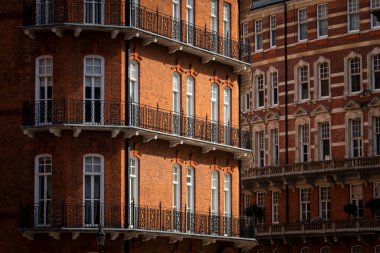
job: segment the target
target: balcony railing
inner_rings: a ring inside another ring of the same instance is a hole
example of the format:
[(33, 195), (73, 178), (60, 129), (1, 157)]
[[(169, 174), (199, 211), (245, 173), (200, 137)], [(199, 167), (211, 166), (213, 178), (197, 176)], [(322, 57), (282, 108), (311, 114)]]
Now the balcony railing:
[[(231, 146), (239, 147), (250, 149), (250, 133), (241, 130), (228, 124), (222, 124), (218, 122), (212, 121), (207, 118), (200, 118), (162, 109), (134, 103), (129, 103), (127, 109), (125, 103), (121, 102), (105, 102), (101, 100), (44, 100), (46, 101), (28, 102), (24, 102), (23, 107), (23, 127), (36, 128), (42, 128), (61, 127), (67, 125), (75, 125), (83, 127), (106, 127), (119, 128), (132, 127), (183, 137)], [(128, 110), (127, 116), (129, 120), (126, 123), (125, 114), (125, 110)]]
[(113, 229), (128, 229), (183, 233), (218, 236), (238, 237), (253, 238), (254, 228), (254, 222), (252, 218), (244, 217), (223, 216), (210, 213), (212, 212), (204, 213), (192, 212), (185, 209), (185, 211), (180, 210), (164, 209), (160, 205), (156, 208), (137, 206), (133, 204), (125, 206), (102, 204), (69, 204), (63, 203), (53, 204), (47, 202), (33, 205), (20, 205), (20, 228), (29, 230), (70, 228), (74, 229), (91, 228), (96, 228), (101, 224), (104, 228)]
[(342, 170), (362, 169), (376, 167), (380, 166), (380, 156), (374, 156), (370, 157), (350, 158), (338, 160), (333, 160), (315, 161), (303, 163), (297, 163), (285, 165), (271, 166), (261, 167), (255, 168), (251, 168), (242, 175), (242, 177), (247, 179), (254, 178), (275, 177), (280, 176), (297, 175), (326, 172), (332, 172)]
[[(232, 38), (230, 34), (223, 34), (207, 29), (206, 25), (203, 27), (192, 24), (180, 19), (176, 19), (171, 16), (163, 14), (158, 11), (135, 5), (129, 2), (117, 1), (92, 1), (88, 0), (78, 1), (56, 0), (43, 0), (39, 1), (31, 0), (24, 0), (23, 11), (23, 25), (27, 27), (32, 26), (39, 26), (73, 24), (93, 26), (131, 27), (161, 36), (168, 39), (206, 50), (212, 53), (222, 55), (234, 59), (243, 61), (247, 63), (251, 62), (249, 41), (236, 39)], [(127, 4), (129, 13), (125, 14), (125, 7)]]
[(375, 232), (380, 226), (380, 219), (361, 219), (357, 220), (341, 220), (321, 221), (299, 222), (283, 224), (262, 224), (256, 225), (256, 237), (260, 238), (261, 237), (276, 236), (305, 235), (309, 234), (314, 235), (314, 234), (349, 233), (356, 233), (360, 232), (367, 233)]

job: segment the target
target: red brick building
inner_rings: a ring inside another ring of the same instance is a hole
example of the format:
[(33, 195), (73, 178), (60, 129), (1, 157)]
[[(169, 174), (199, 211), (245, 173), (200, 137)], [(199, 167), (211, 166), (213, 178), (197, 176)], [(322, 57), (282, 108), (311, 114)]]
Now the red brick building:
[(256, 238), (260, 245), (251, 251), (260, 253), (289, 252), (301, 253), (380, 252), (378, 233), (380, 226), (379, 216), (380, 180), (380, 116), (379, 112), (380, 70), (380, 22), (376, 16), (380, 7), (380, 1), (342, 0), (334, 1), (324, 0), (308, 1), (302, 0), (280, 1), (242, 1), (241, 11), (242, 35), (252, 42), (252, 76), (242, 80), (242, 127), (253, 130), (253, 158), (250, 163), (243, 163), (243, 206), (248, 207), (253, 204), (257, 210), (263, 210), (263, 217), (257, 212)]
[(239, 95), (241, 75), (251, 72), (248, 49), (239, 39), (239, 5), (237, 0), (163, 0), (159, 1), (27, 0), (0, 3), (1, 33), (0, 45), (2, 86), (1, 90), (0, 115), (3, 130), (0, 136), (0, 154), (4, 162), (1, 168), (3, 181), (1, 185), (0, 234), (2, 252), (93, 252), (98, 250), (95, 240), (95, 234), (101, 224), (106, 234), (105, 252), (235, 252), (255, 246), (249, 221), (239, 216), (241, 159), (250, 156), (250, 134), (239, 129)]

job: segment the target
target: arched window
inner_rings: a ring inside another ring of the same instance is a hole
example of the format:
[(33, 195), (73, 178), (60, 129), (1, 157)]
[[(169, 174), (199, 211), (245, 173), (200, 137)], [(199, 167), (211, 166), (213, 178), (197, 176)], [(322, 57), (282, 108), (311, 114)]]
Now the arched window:
[(375, 246), (375, 253), (380, 253), (380, 245), (376, 245), (378, 246)]
[(224, 234), (227, 235), (231, 235), (231, 225), (232, 227), (231, 220), (232, 211), (231, 204), (231, 184), (232, 186), (231, 179), (231, 175), (230, 173), (226, 173), (224, 176)]
[(218, 129), (219, 111), (218, 109), (219, 105), (218, 97), (219, 95), (219, 90), (217, 84), (213, 83), (211, 86), (211, 141), (215, 142), (218, 141)]
[(330, 95), (330, 69), (329, 64), (328, 62), (324, 62), (320, 64), (318, 64), (318, 97), (320, 98), (329, 97)]
[(175, 210), (179, 211), (181, 208), (180, 202), (181, 186), (181, 177), (180, 166), (177, 164), (172, 167), (172, 176), (173, 192), (173, 196), (172, 200), (173, 204), (173, 210)]
[(372, 89), (377, 90), (379, 90), (380, 88), (380, 54), (376, 54), (371, 57), (371, 73)]
[(172, 96), (172, 100), (173, 106), (172, 104), (173, 118), (173, 124), (172, 128), (174, 134), (180, 134), (180, 116), (181, 96), (181, 77), (179, 73), (175, 72), (173, 74), (173, 81)]
[(187, 211), (193, 213), (194, 211), (194, 189), (195, 185), (194, 176), (194, 168), (189, 166), (186, 170), (186, 188), (187, 186), (186, 199)]
[(194, 135), (194, 87), (194, 78), (190, 76), (186, 78), (186, 112), (187, 116), (186, 118), (187, 126), (186, 124), (187, 134), (188, 136), (193, 137)]
[(348, 73), (349, 91), (350, 93), (359, 92), (360, 92), (361, 88), (361, 61), (359, 57), (353, 57), (355, 58), (350, 58), (348, 61)]
[(363, 247), (359, 245), (354, 245), (356, 246), (352, 246), (351, 251), (351, 253), (363, 253)]
[(139, 66), (137, 62), (133, 60), (130, 63), (129, 71), (130, 79), (130, 101), (135, 104), (137, 104), (139, 101)]
[(311, 251), (309, 247), (303, 247), (302, 249), (301, 247), (300, 253), (310, 253)]
[(212, 173), (211, 188), (211, 212), (214, 214), (218, 214), (219, 212), (219, 174), (217, 171), (213, 171)]
[(136, 206), (138, 206), (139, 201), (138, 196), (138, 180), (139, 166), (139, 162), (137, 158), (133, 157), (130, 158), (129, 171), (129, 200), (132, 205), (132, 203)]
[(325, 246), (320, 249), (320, 253), (331, 253), (331, 247), (327, 246)]
[(83, 170), (84, 172), (83, 177), (84, 195), (83, 193), (84, 199), (85, 214), (84, 217), (84, 223), (91, 226), (100, 224), (103, 222), (104, 196), (104, 159), (102, 155), (96, 154), (89, 154), (84, 156)]
[(309, 99), (309, 73), (308, 66), (302, 66), (298, 68), (298, 87), (299, 101)]
[(230, 138), (231, 131), (230, 129), (231, 127), (231, 89), (226, 87), (224, 90), (224, 144), (229, 145), (230, 145), (231, 136)]
[(274, 248), (276, 249), (273, 249), (272, 253), (279, 253), (279, 252), (278, 248)]
[(41, 56), (36, 58), (35, 72), (36, 76), (35, 85), (35, 95), (36, 109), (35, 107), (36, 115), (36, 124), (49, 124), (52, 120), (52, 110), (53, 88), (53, 58), (50, 56)]
[(104, 59), (102, 56), (91, 55), (84, 57), (84, 98), (85, 122), (87, 123), (98, 124), (103, 122), (103, 114), (104, 92)]
[(35, 209), (36, 207), (35, 213), (36, 217), (35, 218), (35, 226), (50, 226), (52, 221), (51, 222), (52, 192), (52, 159), (51, 155), (42, 154), (35, 157)]
[(264, 79), (263, 74), (258, 74), (260, 75), (255, 76), (254, 82), (255, 80), (256, 96), (256, 108), (259, 108), (264, 107)]

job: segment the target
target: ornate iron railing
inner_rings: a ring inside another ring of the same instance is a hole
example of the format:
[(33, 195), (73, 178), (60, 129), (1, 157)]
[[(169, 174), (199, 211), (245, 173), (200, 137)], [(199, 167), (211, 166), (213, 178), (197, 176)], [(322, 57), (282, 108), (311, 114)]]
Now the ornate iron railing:
[(100, 100), (49, 100), (23, 103), (23, 127), (48, 128), (53, 126), (74, 125), (89, 126), (93, 127), (98, 126), (123, 127), (130, 126), (184, 137), (232, 146), (242, 147), (250, 150), (250, 132), (241, 131), (238, 127), (233, 127), (229, 124), (222, 124), (218, 122), (210, 121), (207, 117), (203, 118), (199, 118), (181, 113), (165, 110), (158, 107), (152, 107), (144, 105), (132, 103), (128, 104), (129, 110), (127, 116), (130, 119), (126, 123), (125, 114), (125, 103), (121, 102), (107, 102)]
[[(232, 38), (230, 34), (221, 34), (215, 31), (208, 30), (206, 25), (203, 27), (188, 23), (180, 19), (176, 19), (171, 16), (160, 13), (158, 10), (153, 10), (127, 2), (121, 1), (90, 1), (44, 0), (37, 1), (33, 0), (24, 0), (23, 9), (23, 26), (38, 26), (72, 24), (78, 24), (100, 26), (123, 26), (132, 27), (158, 35), (218, 54), (249, 63), (251, 62), (249, 41), (236, 39)], [(125, 12), (127, 6), (128, 13)]]
[(102, 204), (98, 205), (92, 204), (87, 205), (79, 204), (68, 204), (64, 203), (52, 204), (47, 202), (33, 205), (20, 205), (20, 229), (31, 229), (84, 228), (97, 228), (100, 224), (105, 228), (116, 228), (135, 229), (156, 231), (185, 233), (220, 236), (239, 237), (253, 238), (254, 234), (254, 222), (252, 218), (244, 217), (221, 216), (210, 212), (206, 213), (191, 212), (185, 209), (183, 210), (162, 209), (161, 204), (156, 208), (141, 206), (137, 206), (133, 204), (126, 206)]
[(268, 236), (302, 235), (309, 234), (322, 234), (329, 233), (327, 234), (343, 232), (345, 233), (350, 232), (354, 233), (363, 232), (373, 232), (380, 227), (380, 219), (359, 219), (357, 220), (338, 220), (324, 221), (322, 220), (306, 222), (298, 222), (282, 224), (257, 224), (255, 233), (257, 238)]
[(278, 176), (297, 175), (316, 173), (327, 172), (332, 172), (341, 170), (360, 169), (376, 167), (380, 166), (380, 156), (371, 156), (373, 157), (368, 157), (350, 158), (338, 160), (333, 160), (315, 161), (303, 163), (297, 163), (285, 165), (268, 166), (264, 167), (251, 168), (247, 171), (242, 174), (242, 177), (246, 179), (255, 178), (274, 177)]

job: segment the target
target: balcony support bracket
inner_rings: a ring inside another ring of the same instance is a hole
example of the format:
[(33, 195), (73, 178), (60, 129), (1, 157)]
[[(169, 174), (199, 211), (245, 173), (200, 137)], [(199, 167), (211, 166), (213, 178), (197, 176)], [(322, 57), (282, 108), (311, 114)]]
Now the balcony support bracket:
[(155, 140), (159, 137), (155, 134), (146, 134), (148, 135), (144, 135), (143, 138), (143, 142), (146, 143), (152, 141), (150, 140)]
[(127, 32), (125, 35), (125, 40), (129, 40), (135, 37), (140, 37), (140, 34), (137, 32)]
[(147, 46), (151, 44), (152, 43), (157, 43), (157, 38), (150, 38), (148, 39), (144, 39), (143, 42), (143, 46)]
[(178, 51), (182, 51), (183, 47), (181, 46), (170, 46), (169, 49), (169, 54), (172, 54)]
[(112, 30), (111, 33), (111, 39), (116, 39), (117, 35), (119, 34), (119, 30), (115, 29), (116, 30)]
[(128, 131), (124, 133), (124, 138), (128, 139), (134, 136), (138, 136), (139, 135), (139, 131)]
[(215, 61), (215, 56), (209, 56), (207, 57), (202, 57), (202, 64), (205, 64), (211, 61)]
[(34, 40), (36, 37), (35, 36), (35, 32), (34, 31), (26, 30), (25, 29), (24, 34), (28, 36), (29, 38)]
[(206, 246), (212, 243), (216, 243), (216, 239), (203, 239), (203, 241), (202, 245), (205, 246)]
[(169, 243), (171, 244), (175, 243), (179, 241), (182, 241), (183, 239), (183, 237), (177, 236), (173, 237), (175, 236), (171, 237), (169, 237)]
[(202, 149), (202, 153), (206, 154), (207, 153), (210, 151), (215, 151), (216, 149), (217, 148), (210, 146), (206, 146), (208, 147), (203, 147)]
[(53, 128), (48, 130), (50, 131), (49, 132), (53, 134), (55, 135), (53, 136), (60, 137), (61, 137), (61, 130), (59, 129)]
[(22, 236), (29, 240), (34, 240), (34, 233), (30, 232), (25, 232), (21, 234), (23, 235)]
[(114, 138), (115, 138), (119, 135), (120, 131), (119, 129), (115, 129), (111, 131), (111, 137)]
[(245, 66), (234, 67), (234, 73), (239, 74), (243, 72), (247, 71), (247, 66), (243, 65)]
[(60, 37), (61, 39), (63, 37), (63, 33), (62, 29), (54, 28), (52, 28), (52, 32), (56, 34), (56, 36)]
[(34, 132), (28, 129), (24, 129), (23, 132), (23, 133), (29, 137), (30, 138), (34, 138), (35, 136), (34, 137)]
[(60, 238), (60, 233), (58, 232), (49, 232), (49, 236), (57, 240), (61, 239)]
[(156, 235), (149, 235), (145, 234), (143, 235), (142, 236), (142, 241), (144, 242), (154, 239), (158, 238), (157, 237)]
[(73, 232), (72, 235), (72, 240), (75, 240), (79, 237), (80, 233), (78, 232)]
[(79, 136), (81, 132), (81, 128), (74, 128), (73, 133), (73, 137), (75, 137), (75, 138)]
[(170, 148), (175, 147), (178, 145), (182, 145), (183, 144), (183, 140), (172, 140), (170, 141), (169, 142), (169, 147), (172, 147)]
[(82, 32), (82, 28), (78, 27), (75, 27), (74, 32), (74, 37), (79, 37), (80, 33)]
[(139, 237), (138, 236), (138, 234), (136, 233), (124, 233), (124, 240), (129, 240), (135, 238)]
[(110, 236), (110, 238), (112, 241), (117, 239), (119, 237), (120, 233), (111, 233)]
[(248, 154), (244, 152), (240, 153), (235, 153), (234, 158), (236, 160), (241, 160), (248, 157)]

